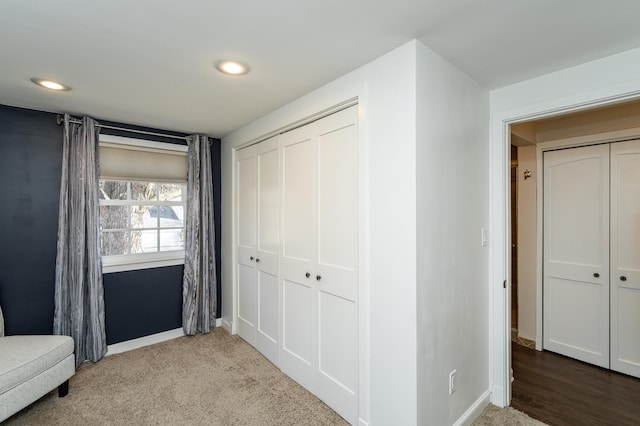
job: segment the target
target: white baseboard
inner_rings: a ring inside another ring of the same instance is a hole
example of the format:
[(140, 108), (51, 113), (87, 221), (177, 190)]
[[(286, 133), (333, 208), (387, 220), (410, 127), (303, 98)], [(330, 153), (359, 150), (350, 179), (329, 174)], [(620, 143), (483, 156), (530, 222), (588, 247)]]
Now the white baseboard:
[(232, 327), (232, 323), (226, 319), (222, 318), (224, 319), (218, 319), (218, 321), (221, 321), (222, 327), (227, 330), (230, 334), (233, 334)]
[(467, 426), (471, 425), (476, 418), (480, 415), (482, 411), (489, 403), (490, 396), (491, 394), (489, 390), (486, 390), (469, 408), (454, 424), (454, 426)]
[(107, 356), (132, 350), (154, 344), (184, 336), (184, 332), (182, 328), (178, 328), (176, 329), (170, 330), (122, 342), (111, 345), (108, 346)]
[[(178, 328), (166, 331), (130, 340), (117, 343), (112, 345), (108, 345), (106, 356), (129, 351), (150, 345), (174, 339), (185, 335), (182, 328)], [(222, 322), (219, 317), (216, 321), (216, 327), (222, 326)]]
[(364, 421), (363, 419), (359, 418), (358, 421), (358, 426), (369, 426), (369, 423)]

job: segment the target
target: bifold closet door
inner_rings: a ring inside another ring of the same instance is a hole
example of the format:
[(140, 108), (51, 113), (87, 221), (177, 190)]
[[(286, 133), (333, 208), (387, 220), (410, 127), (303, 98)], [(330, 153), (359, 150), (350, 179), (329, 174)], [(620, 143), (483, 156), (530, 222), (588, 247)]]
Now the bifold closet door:
[(544, 241), (543, 286), (543, 345), (545, 349), (607, 368), (609, 367), (609, 145), (597, 145), (586, 147), (544, 152), (544, 200), (543, 237)]
[(238, 151), (237, 156), (237, 199), (238, 229), (237, 233), (238, 285), (238, 334), (275, 364), (279, 365), (279, 287), (278, 282), (279, 262), (279, 165), (278, 142), (277, 137)]
[(611, 273), (610, 277), (611, 287), (611, 369), (640, 378), (640, 140), (611, 143)]
[(238, 151), (236, 155), (236, 202), (237, 226), (236, 237), (237, 245), (236, 249), (237, 299), (237, 333), (246, 341), (255, 347), (257, 338), (256, 330), (257, 324), (257, 273), (254, 262), (255, 258), (257, 235), (257, 163), (255, 147), (250, 147)]
[(281, 241), (282, 322), (281, 369), (309, 389), (352, 424), (357, 423), (357, 230), (358, 204), (357, 107), (352, 107), (282, 135), (282, 225)]

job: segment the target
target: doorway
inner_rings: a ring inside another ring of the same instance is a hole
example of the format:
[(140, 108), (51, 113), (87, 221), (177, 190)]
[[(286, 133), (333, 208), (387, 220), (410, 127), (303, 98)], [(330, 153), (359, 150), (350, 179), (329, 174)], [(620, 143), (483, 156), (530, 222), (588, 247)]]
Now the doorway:
[[(638, 121), (640, 114), (640, 102), (632, 102), (623, 104), (569, 114), (523, 123), (536, 131), (529, 131), (530, 142), (537, 145), (536, 151), (537, 155), (537, 167), (530, 170), (529, 178), (536, 178), (536, 172), (542, 171), (541, 153), (554, 143), (563, 148), (593, 144), (600, 140), (609, 141), (620, 140), (622, 134), (630, 135), (639, 134)], [(521, 212), (517, 207), (521, 200), (520, 189), (517, 184), (519, 178), (513, 179), (512, 171), (509, 192), (511, 199), (509, 210), (511, 217), (507, 234), (512, 238), (510, 248), (515, 252), (506, 258), (511, 262), (512, 291), (509, 300), (517, 304), (515, 311), (520, 313), (517, 325), (521, 327), (523, 301), (521, 273), (518, 260), (521, 256), (521, 247), (523, 243), (521, 232)], [(516, 174), (526, 176), (526, 172), (521, 165), (521, 159), (517, 152), (510, 146), (511, 157), (507, 163), (511, 169), (516, 165)], [(537, 269), (541, 270), (541, 258), (542, 229), (538, 229), (536, 261)], [(542, 297), (536, 296), (530, 299), (535, 305), (535, 317), (542, 316)], [(536, 216), (540, 224), (542, 209), (542, 187), (535, 190), (540, 202), (536, 208)], [(518, 141), (525, 132), (521, 127), (514, 133), (516, 124), (509, 127), (511, 139)], [(536, 317), (535, 336), (542, 335), (542, 324)], [(541, 292), (542, 273), (535, 278), (537, 292)], [(509, 368), (512, 364), (511, 352), (509, 352)], [(513, 324), (513, 312), (511, 312), (510, 325)], [(537, 184), (542, 185), (542, 178)], [(514, 232), (513, 226), (519, 228)], [(516, 207), (514, 212), (514, 199)], [(627, 118), (632, 118), (627, 123)]]

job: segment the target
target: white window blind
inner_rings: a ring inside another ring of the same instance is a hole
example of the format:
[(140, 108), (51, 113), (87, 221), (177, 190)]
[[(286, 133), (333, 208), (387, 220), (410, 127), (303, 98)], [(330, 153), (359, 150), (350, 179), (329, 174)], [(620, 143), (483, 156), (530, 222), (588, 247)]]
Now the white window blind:
[(104, 179), (134, 180), (162, 182), (187, 182), (187, 146), (156, 142), (146, 143), (142, 141), (101, 134), (99, 147), (100, 177)]

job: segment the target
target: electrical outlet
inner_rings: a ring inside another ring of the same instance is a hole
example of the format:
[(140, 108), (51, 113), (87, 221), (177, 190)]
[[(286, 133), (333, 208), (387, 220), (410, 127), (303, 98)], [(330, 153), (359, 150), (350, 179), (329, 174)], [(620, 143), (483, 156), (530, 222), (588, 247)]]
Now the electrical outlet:
[(457, 373), (456, 369), (455, 369), (449, 373), (449, 395), (453, 394), (456, 391), (457, 387), (456, 373)]

